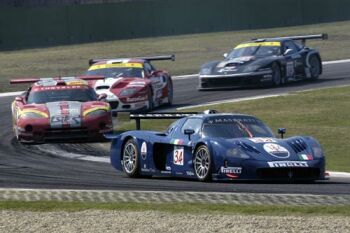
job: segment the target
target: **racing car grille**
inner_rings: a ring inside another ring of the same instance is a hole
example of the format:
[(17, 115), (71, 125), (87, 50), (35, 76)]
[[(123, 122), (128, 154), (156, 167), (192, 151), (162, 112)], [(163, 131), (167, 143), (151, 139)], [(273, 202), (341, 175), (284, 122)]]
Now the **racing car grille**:
[(118, 108), (119, 104), (119, 101), (112, 101), (110, 102), (109, 102), (111, 109), (114, 109)]
[(89, 130), (88, 132), (87, 128), (77, 128), (71, 129), (73, 128), (61, 129), (53, 129), (49, 128), (47, 130), (43, 136), (47, 142), (47, 140), (62, 140), (77, 139), (88, 138), (89, 136)]
[(307, 180), (310, 179), (317, 179), (320, 175), (320, 169), (316, 168), (259, 168), (261, 169), (257, 169), (257, 174), (259, 178), (264, 179), (277, 179), (275, 180), (282, 179), (296, 179), (294, 180), (303, 179)]
[(289, 146), (293, 147), (291, 148), (296, 152), (294, 153), (299, 153), (306, 150), (307, 146), (305, 142), (303, 140), (299, 139), (296, 140), (288, 142)]

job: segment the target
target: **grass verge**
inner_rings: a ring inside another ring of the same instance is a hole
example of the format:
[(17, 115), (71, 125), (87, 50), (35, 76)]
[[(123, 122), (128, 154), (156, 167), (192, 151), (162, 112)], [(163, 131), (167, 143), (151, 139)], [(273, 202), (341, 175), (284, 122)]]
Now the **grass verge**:
[(241, 205), (219, 204), (210, 204), (176, 203), (156, 204), (134, 203), (103, 203), (81, 202), (66, 202), (44, 201), (27, 202), (25, 201), (2, 201), (0, 204), (0, 210), (32, 211), (48, 212), (55, 211), (65, 211), (69, 212), (89, 210), (91, 209), (106, 210), (131, 211), (160, 211), (172, 213), (190, 213), (199, 214), (203, 213), (210, 214), (232, 214), (281, 216), (290, 215), (294, 215), (298, 216), (303, 215), (314, 215), (346, 216), (350, 216), (350, 205), (346, 206), (304, 206), (260, 205)]
[(173, 74), (185, 74), (198, 72), (200, 65), (211, 60), (222, 59), (222, 54), (230, 50), (238, 43), (254, 38), (322, 33), (329, 33), (329, 41), (309, 41), (308, 45), (319, 49), (324, 60), (331, 60), (345, 58), (350, 58), (350, 21), (339, 22), (300, 26), (266, 29), (221, 32), (186, 35), (113, 41), (53, 47), (0, 52), (0, 64), (2, 64), (0, 71), (0, 92), (19, 90), (24, 90), (26, 86), (20, 85), (10, 86), (8, 82), (10, 78), (21, 77), (45, 77), (61, 75), (73, 75), (82, 74), (88, 67), (88, 59), (92, 58), (111, 57), (126, 57), (165, 54), (176, 54), (177, 58), (177, 62), (158, 62), (155, 67), (166, 68)]
[[(287, 136), (298, 135), (306, 135), (315, 137), (322, 145), (326, 155), (327, 165), (327, 170), (350, 172), (350, 158), (349, 154), (350, 148), (350, 136), (349, 132), (350, 126), (350, 87), (339, 87), (311, 91), (299, 92), (295, 92), (285, 96), (267, 98), (258, 100), (251, 100), (234, 103), (220, 104), (207, 107), (202, 107), (185, 110), (188, 111), (202, 111), (208, 109), (214, 109), (220, 112), (235, 112), (248, 114), (256, 116), (262, 120), (276, 132), (277, 128), (282, 127), (287, 128)], [(164, 130), (172, 122), (168, 120), (143, 120), (141, 125), (142, 129), (157, 130)], [(135, 124), (132, 122), (127, 125), (122, 126), (124, 130), (131, 129), (135, 129)]]

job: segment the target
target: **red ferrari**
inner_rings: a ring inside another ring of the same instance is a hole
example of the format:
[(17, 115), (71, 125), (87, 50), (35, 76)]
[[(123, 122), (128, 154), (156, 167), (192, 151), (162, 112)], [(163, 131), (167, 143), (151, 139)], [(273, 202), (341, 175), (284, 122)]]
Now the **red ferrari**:
[(100, 75), (105, 77), (105, 79), (96, 81), (91, 83), (97, 93), (107, 95), (107, 100), (114, 111), (127, 111), (134, 112), (147, 110), (151, 110), (155, 107), (166, 104), (171, 105), (173, 100), (173, 86), (171, 78), (167, 71), (157, 70), (151, 63), (151, 61), (164, 60), (176, 60), (174, 55), (165, 56), (162, 56), (135, 58), (98, 59), (93, 59), (88, 62), (90, 66), (85, 75)]
[(110, 107), (105, 101), (106, 95), (97, 95), (93, 88), (89, 86), (86, 80), (94, 80), (104, 78), (99, 76), (82, 76), (80, 77), (64, 77), (36, 79), (21, 79), (11, 80), (11, 84), (28, 83), (35, 83), (29, 89), (20, 96), (16, 97), (12, 104), (13, 129), (16, 137), (20, 142), (37, 143), (42, 143), (47, 141), (93, 139), (102, 139), (104, 133), (110, 133), (113, 129)]

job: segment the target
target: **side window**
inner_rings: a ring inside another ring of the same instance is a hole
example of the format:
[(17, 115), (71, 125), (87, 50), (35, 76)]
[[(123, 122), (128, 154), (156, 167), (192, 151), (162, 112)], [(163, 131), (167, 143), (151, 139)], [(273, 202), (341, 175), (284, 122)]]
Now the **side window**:
[(299, 50), (298, 48), (293, 41), (286, 41), (285, 44), (284, 52), (285, 51), (288, 49), (292, 49), (292, 54), (297, 52)]
[(202, 122), (203, 124), (202, 119), (194, 118), (190, 119), (188, 119), (184, 124), (181, 129), (181, 132), (184, 133), (184, 130), (187, 129), (193, 129), (197, 135), (201, 129), (202, 124)]
[(144, 69), (146, 74), (151, 74), (152, 70), (153, 72), (153, 67), (149, 64), (151, 63), (145, 62), (144, 65)]

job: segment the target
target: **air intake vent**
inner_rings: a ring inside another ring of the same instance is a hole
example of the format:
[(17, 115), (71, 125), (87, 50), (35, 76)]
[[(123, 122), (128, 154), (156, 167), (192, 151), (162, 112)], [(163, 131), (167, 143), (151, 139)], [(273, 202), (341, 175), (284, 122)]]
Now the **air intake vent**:
[(261, 152), (252, 146), (249, 145), (243, 142), (241, 142), (240, 145), (241, 147), (250, 152), (254, 152), (255, 153), (260, 154)]
[(299, 153), (306, 150), (307, 146), (305, 142), (304, 141), (300, 139), (295, 139), (297, 140), (289, 141), (288, 143), (292, 148), (295, 152), (295, 153)]

